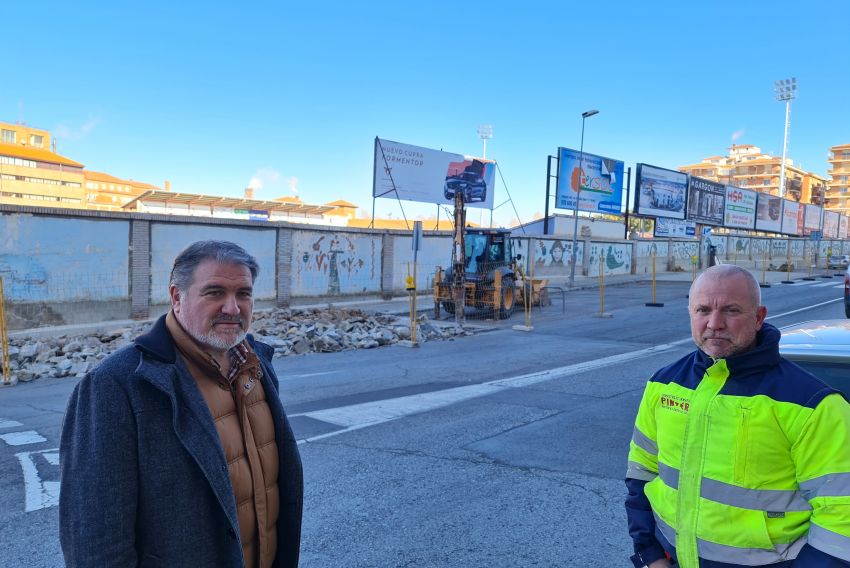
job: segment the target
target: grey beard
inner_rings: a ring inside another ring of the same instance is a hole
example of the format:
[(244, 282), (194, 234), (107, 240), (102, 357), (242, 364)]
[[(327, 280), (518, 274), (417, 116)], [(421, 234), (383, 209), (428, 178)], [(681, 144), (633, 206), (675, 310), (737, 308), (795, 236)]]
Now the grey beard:
[(199, 343), (211, 348), (221, 350), (228, 350), (234, 347), (240, 343), (246, 338), (247, 334), (244, 330), (231, 341), (226, 341), (218, 337), (211, 331), (204, 334), (197, 333), (187, 325), (179, 314), (175, 312), (176, 318), (186, 332)]

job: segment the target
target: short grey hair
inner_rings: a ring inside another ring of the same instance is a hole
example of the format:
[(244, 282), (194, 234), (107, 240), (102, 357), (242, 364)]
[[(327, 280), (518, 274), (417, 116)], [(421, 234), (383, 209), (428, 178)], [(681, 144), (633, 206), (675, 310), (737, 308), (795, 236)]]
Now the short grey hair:
[(203, 261), (211, 259), (220, 264), (237, 264), (247, 267), (250, 271), (253, 283), (259, 273), (259, 266), (257, 260), (240, 246), (230, 241), (207, 240), (193, 243), (181, 252), (175, 259), (171, 273), (169, 284), (174, 286), (182, 292), (186, 291), (192, 283), (195, 270)]

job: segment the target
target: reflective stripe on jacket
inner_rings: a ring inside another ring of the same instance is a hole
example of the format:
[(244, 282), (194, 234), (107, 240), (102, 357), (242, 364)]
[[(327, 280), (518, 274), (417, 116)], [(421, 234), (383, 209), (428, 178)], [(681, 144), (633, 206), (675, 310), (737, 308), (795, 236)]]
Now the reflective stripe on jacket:
[[(627, 478), (648, 482), (642, 487), (653, 513), (656, 527), (641, 527), (660, 534), (673, 548), (682, 568), (695, 568), (704, 560), (746, 566), (763, 566), (796, 558), (804, 547), (817, 551), (850, 564), (850, 405), (839, 393), (778, 354), (779, 330), (765, 323), (755, 350), (726, 359), (713, 360), (698, 350), (655, 374), (647, 385), (638, 412), (630, 448)], [(637, 516), (630, 508), (630, 525)]]

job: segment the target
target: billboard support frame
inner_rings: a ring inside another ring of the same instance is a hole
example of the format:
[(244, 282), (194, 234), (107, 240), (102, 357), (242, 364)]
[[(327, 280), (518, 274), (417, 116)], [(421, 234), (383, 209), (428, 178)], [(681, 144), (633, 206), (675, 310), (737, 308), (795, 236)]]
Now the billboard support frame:
[[(393, 178), (392, 173), (386, 158), (383, 147), (380, 143), (380, 139), (377, 135), (375, 138), (375, 147), (380, 149), (382, 158), (383, 159), (386, 171), (392, 185), (392, 189), (388, 190), (382, 194), (377, 196), (373, 193), (372, 216), (370, 224), (370, 228), (374, 228), (375, 212), (375, 201), (377, 197), (382, 197), (390, 193), (394, 193), (399, 204), (406, 227), (410, 230), (410, 225), (407, 219)], [(375, 185), (375, 168), (373, 168), (373, 188)]]

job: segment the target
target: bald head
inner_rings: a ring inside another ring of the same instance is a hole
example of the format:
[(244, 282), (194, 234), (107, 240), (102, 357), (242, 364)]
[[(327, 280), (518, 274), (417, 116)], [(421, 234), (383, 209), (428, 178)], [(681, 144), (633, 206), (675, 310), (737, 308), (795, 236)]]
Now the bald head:
[(693, 296), (695, 289), (700, 285), (703, 280), (712, 282), (740, 278), (739, 282), (745, 287), (746, 293), (750, 296), (753, 308), (761, 306), (761, 290), (758, 282), (751, 272), (741, 267), (734, 265), (723, 264), (710, 267), (701, 273), (692, 284), (690, 291), (689, 297)]
[(756, 279), (749, 271), (734, 265), (717, 265), (706, 270), (695, 280), (690, 289), (688, 309), (691, 321), (691, 328), (694, 341), (705, 353), (714, 358), (724, 358), (751, 350), (757, 345), (757, 334), (764, 321), (767, 311), (761, 304), (760, 288)]

